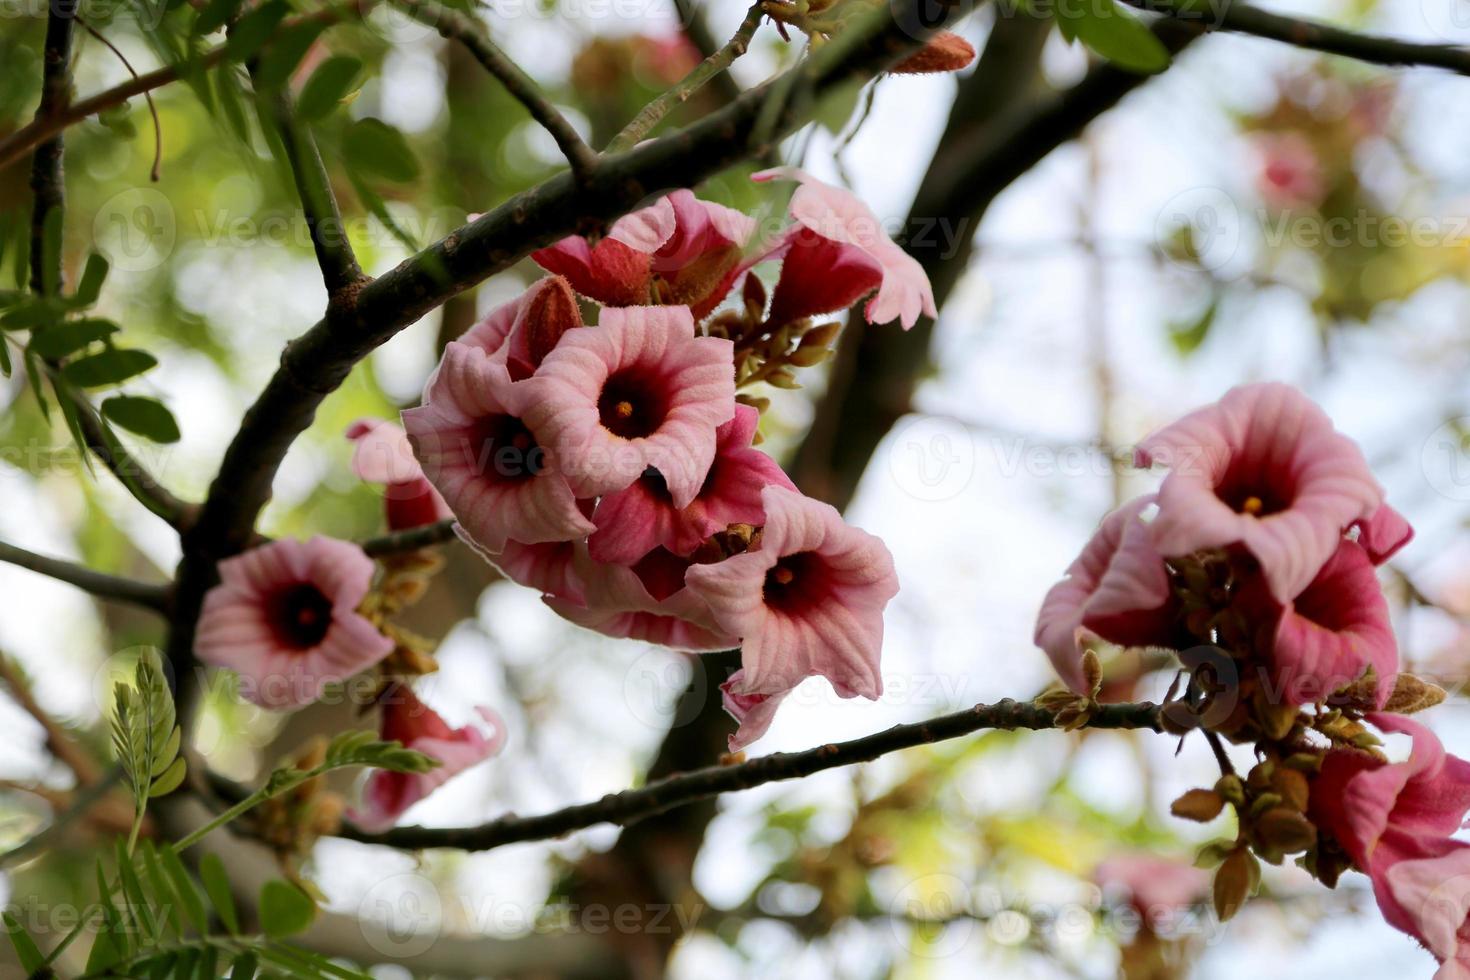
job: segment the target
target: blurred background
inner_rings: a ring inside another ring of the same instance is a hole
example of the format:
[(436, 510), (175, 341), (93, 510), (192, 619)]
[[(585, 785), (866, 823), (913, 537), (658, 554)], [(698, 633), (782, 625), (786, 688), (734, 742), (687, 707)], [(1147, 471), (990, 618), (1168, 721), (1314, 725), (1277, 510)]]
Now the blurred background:
[[(1037, 605), (1108, 509), (1158, 478), (1128, 469), (1132, 442), (1240, 382), (1273, 378), (1300, 384), (1357, 440), (1419, 536), (1385, 571), (1405, 664), (1457, 692), (1470, 672), (1470, 105), (1462, 78), (1432, 70), (1385, 71), (1237, 36), (1209, 35), (1022, 176), (945, 213), (924, 188), (942, 140), (1080, 85), (1094, 65), (1044, 20), (983, 9), (960, 23), (985, 60), (960, 76), (891, 77), (833, 100), (779, 155), (858, 192), (900, 240), (920, 238), (943, 305), (934, 330), (854, 326), (830, 381), (810, 371), (805, 390), (772, 392), (764, 443), (808, 492), (831, 499), (894, 552), (903, 589), (888, 609), (882, 702), (840, 701), (820, 679), (799, 688), (751, 754), (800, 749), (1004, 697), (1031, 698), (1052, 679), (1030, 636)], [(1263, 895), (1225, 928), (1201, 909), (1140, 929), (1125, 887), (1141, 853), (1188, 865), (1197, 847), (1225, 831), (1170, 819), (1170, 799), (1215, 777), (1206, 747), (1141, 732), (975, 736), (674, 812), (620, 835), (613, 827), (481, 854), (404, 854), (328, 838), (289, 858), (336, 914), (313, 935), (327, 952), (395, 960), (381, 976), (646, 976), (791, 978), (1429, 976), (1433, 959), (1383, 923), (1360, 875), (1327, 892), (1296, 868), (1268, 869)], [(158, 90), (162, 180), (152, 184), (153, 125), (142, 102), (71, 128), (67, 144), (69, 269), (96, 246), (113, 260), (100, 309), (162, 362), (135, 390), (163, 399), (182, 422), (182, 442), (137, 453), (179, 495), (199, 500), (241, 415), (276, 365), (279, 349), (318, 318), (326, 297), (290, 183), (255, 133), (219, 108), (242, 79), (218, 84), (212, 112), (188, 83)], [(665, 771), (714, 761), (726, 733), (713, 692), (730, 665), (582, 632), (554, 617), (532, 592), (501, 581), (457, 545), (410, 627), (444, 640), (421, 696), (455, 724), (488, 703), (509, 721), (510, 748), (413, 809), (407, 821), (451, 827), (593, 799)], [(556, 146), (463, 51), (403, 15), (382, 7), (322, 35), (306, 61), (348, 52), (370, 67), (355, 101), (319, 128), (360, 259), (373, 274), (562, 167)], [(478, 11), (499, 44), (542, 83), (596, 147), (736, 29), (744, 5), (643, 0), (502, 0)], [(28, 396), (21, 373), (0, 387), (0, 540), (148, 580), (172, 574), (177, 538), (107, 475), (94, 475)], [(541, 274), (526, 262), (409, 327), (355, 371), (286, 458), (262, 531), (362, 539), (381, 532), (381, 491), (355, 480), (343, 431), (359, 416), (389, 417), (415, 401), (442, 345)], [(0, 564), (0, 643), (45, 708), (79, 732), (96, 731), (108, 680), (137, 645), (159, 642), (158, 623)], [(12, 701), (0, 697), (0, 851), (46, 828), (71, 797), (73, 775), (45, 753), (40, 730)], [(196, 746), (221, 773), (248, 781), (291, 752), (306, 734), (353, 722), (322, 710), (284, 717), (241, 705), (216, 684), (196, 725)], [(1470, 42), (1470, 7), (1459, 0), (1355, 0), (1270, 6), (1421, 41)], [(3, 859), (0, 900), (84, 893), (96, 835), (79, 824), (45, 854)], [(0, 16), (0, 137), (28, 122), (37, 98), (42, 18), (15, 6)], [(332, 130), (368, 116), (402, 130), (420, 162), (416, 177), (364, 186)], [(797, 57), (768, 24), (728, 79), (706, 88), (678, 117), (693, 119)], [(133, 10), (102, 7), (82, 11), (141, 73), (160, 63)], [(127, 79), (127, 68), (93, 37), (82, 37), (76, 89), (89, 94)], [(702, 185), (701, 196), (776, 216), (783, 203), (748, 182), (746, 168)], [(1119, 658), (1110, 696), (1158, 698), (1172, 675), (1146, 659)], [(25, 161), (0, 172), (0, 236), (23, 235), (29, 210)], [(1458, 694), (1426, 716), (1453, 752), (1470, 753), (1465, 701)], [(1188, 905), (1198, 882), (1144, 864), (1144, 882), (1180, 878)], [(587, 913), (631, 905), (626, 929)]]

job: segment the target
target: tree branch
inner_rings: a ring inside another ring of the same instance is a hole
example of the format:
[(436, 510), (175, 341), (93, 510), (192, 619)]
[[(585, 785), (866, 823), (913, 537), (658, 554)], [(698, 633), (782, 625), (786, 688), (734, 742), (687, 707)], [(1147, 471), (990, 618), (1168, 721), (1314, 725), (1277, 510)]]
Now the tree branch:
[(105, 574), (65, 560), (40, 555), (4, 542), (0, 542), (0, 561), (20, 567), (74, 586), (96, 597), (128, 604), (162, 613), (166, 612), (170, 603), (170, 591), (167, 586), (151, 584)]
[(330, 304), (336, 303), (366, 279), (348, 239), (337, 201), (315, 140), (309, 131), (296, 120), (290, 96), (284, 89), (272, 97), (272, 111), (284, 153), (291, 171)]
[(365, 541), (360, 545), (369, 556), (376, 557), (410, 552), (454, 540), (456, 536), (454, 530), (456, 521), (452, 518), (434, 523), (391, 533)]
[(570, 123), (547, 98), (535, 81), (528, 75), (491, 40), (480, 26), (461, 13), (429, 0), (397, 0), (411, 17), (435, 29), (446, 39), (459, 43), (526, 108), (534, 120), (551, 135), (566, 158), (579, 184), (586, 184), (598, 161), (598, 156), (583, 140)]
[[(37, 146), (34, 154), (30, 185), (33, 196), (30, 257), (30, 284), (32, 291), (39, 295), (59, 295), (62, 289), (62, 275), (59, 237), (65, 198), (62, 138), (58, 135)], [(63, 110), (70, 100), (70, 64), (75, 21), (75, 0), (57, 0), (49, 6), (43, 52), (41, 96), (35, 117), (41, 119)]]
[[(362, 287), (349, 307), (336, 310), (286, 347), (278, 370), (246, 414), (226, 453), (197, 522), (185, 535), (169, 654), (175, 665), (186, 665), (192, 655), (194, 622), (217, 561), (239, 551), (248, 542), (281, 460), (298, 435), (310, 425), (320, 402), (341, 384), (355, 364), (400, 330), (457, 293), (512, 265), (531, 250), (619, 216), (657, 190), (690, 185), (734, 163), (760, 153), (801, 123), (821, 94), (853, 77), (864, 78), (897, 62), (923, 43), (927, 34), (898, 25), (886, 3), (786, 74), (682, 130), (602, 161), (585, 187), (565, 172), (515, 197)], [(950, 20), (961, 12), (959, 0), (946, 0)]]
[(99, 767), (92, 758), (71, 736), (35, 699), (25, 679), (9, 657), (0, 652), (0, 682), (7, 688), (16, 704), (36, 721), (44, 733), (46, 747), (55, 758), (72, 770), (78, 784), (85, 787), (96, 783), (100, 777)]
[(637, 144), (675, 107), (685, 102), (714, 77), (727, 70), (736, 59), (745, 53), (764, 15), (762, 0), (758, 0), (751, 7), (729, 42), (711, 54), (678, 83), (649, 102), (607, 146), (607, 152), (621, 152)]
[(1220, 30), (1250, 35), (1324, 53), (1338, 55), (1369, 63), (1394, 67), (1435, 67), (1470, 76), (1470, 49), (1454, 45), (1421, 43), (1362, 33), (1307, 19), (1281, 15), (1230, 0), (1125, 0), (1132, 6), (1190, 24), (1201, 32)]
[[(1055, 713), (1036, 704), (1003, 700), (917, 723), (901, 725), (868, 736), (792, 753), (776, 753), (734, 765), (709, 767), (668, 777), (640, 788), (606, 796), (599, 800), (532, 817), (507, 816), (476, 827), (446, 829), (403, 827), (372, 835), (347, 826), (339, 836), (363, 842), (409, 849), (447, 847), (480, 852), (511, 843), (548, 839), (603, 823), (625, 825), (695, 801), (772, 782), (805, 777), (821, 771), (866, 762), (897, 751), (963, 736), (981, 730), (1041, 730), (1055, 728)], [(1085, 723), (1088, 728), (1158, 730), (1158, 704), (1142, 702), (1104, 705)]]

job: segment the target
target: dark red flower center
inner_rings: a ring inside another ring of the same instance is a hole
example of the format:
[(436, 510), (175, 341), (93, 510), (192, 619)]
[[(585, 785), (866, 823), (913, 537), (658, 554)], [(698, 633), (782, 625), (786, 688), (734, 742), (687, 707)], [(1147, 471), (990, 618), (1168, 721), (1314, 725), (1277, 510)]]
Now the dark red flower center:
[(507, 415), (501, 415), (480, 419), (472, 437), (472, 444), (478, 448), (478, 466), (481, 473), (500, 481), (519, 481), (533, 478), (546, 468), (547, 462), (545, 452), (537, 443), (533, 434), (519, 418)]
[(662, 392), (664, 387), (661, 379), (646, 371), (627, 369), (613, 374), (606, 380), (598, 401), (598, 407), (601, 425), (614, 435), (627, 439), (647, 437), (657, 431), (666, 419), (669, 407)]
[(685, 573), (692, 563), (690, 559), (678, 556), (662, 547), (656, 547), (634, 565), (632, 569), (654, 600), (660, 602), (677, 592), (685, 586)]
[(267, 604), (267, 614), (270, 625), (279, 643), (289, 649), (306, 650), (321, 644), (332, 624), (332, 602), (313, 583), (297, 583), (275, 594)]
[(763, 597), (766, 605), (781, 612), (800, 613), (820, 601), (825, 591), (824, 586), (827, 570), (822, 558), (816, 552), (800, 552), (780, 558), (766, 574), (763, 587)]
[(1238, 513), (1264, 517), (1290, 509), (1295, 497), (1295, 490), (1291, 480), (1282, 474), (1269, 472), (1265, 465), (1249, 466), (1237, 463), (1230, 467), (1215, 488), (1216, 497)]

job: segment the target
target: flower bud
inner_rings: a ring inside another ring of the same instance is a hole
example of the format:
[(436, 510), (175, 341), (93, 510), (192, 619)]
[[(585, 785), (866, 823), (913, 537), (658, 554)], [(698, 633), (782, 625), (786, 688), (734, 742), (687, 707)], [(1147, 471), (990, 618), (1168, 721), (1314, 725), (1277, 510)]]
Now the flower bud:
[(1240, 907), (1254, 890), (1259, 880), (1259, 865), (1253, 855), (1245, 847), (1239, 847), (1228, 856), (1217, 870), (1213, 885), (1213, 902), (1217, 918), (1223, 923), (1233, 917)]
[(1211, 821), (1220, 815), (1226, 802), (1223, 796), (1214, 790), (1195, 788), (1187, 791), (1171, 803), (1171, 813), (1177, 817), (1203, 823)]

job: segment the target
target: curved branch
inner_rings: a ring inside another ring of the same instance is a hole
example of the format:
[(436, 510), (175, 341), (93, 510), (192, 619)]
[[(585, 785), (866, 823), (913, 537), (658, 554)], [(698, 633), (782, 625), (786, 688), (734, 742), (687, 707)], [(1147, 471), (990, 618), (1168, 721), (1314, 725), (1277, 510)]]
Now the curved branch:
[(0, 561), (20, 567), (74, 586), (96, 597), (129, 604), (162, 613), (168, 610), (170, 593), (167, 586), (151, 584), (105, 574), (65, 560), (40, 555), (0, 541)]
[[(406, 826), (372, 835), (348, 826), (338, 835), (362, 842), (411, 849), (450, 847), (479, 852), (512, 843), (554, 838), (602, 823), (626, 825), (685, 804), (722, 794), (868, 761), (893, 752), (959, 737), (981, 730), (1041, 730), (1057, 728), (1056, 713), (1033, 702), (1022, 703), (1007, 699), (994, 704), (979, 704), (965, 710), (921, 722), (895, 726), (887, 730), (845, 742), (829, 744), (799, 752), (767, 755), (734, 765), (709, 767), (665, 778), (638, 789), (611, 794), (599, 800), (532, 817), (507, 816), (476, 827), (443, 829)], [(1158, 730), (1158, 704), (1141, 702), (1103, 705), (1085, 722), (1088, 728)]]
[(1422, 43), (1357, 32), (1312, 20), (1282, 15), (1227, 0), (1124, 0), (1132, 6), (1190, 24), (1205, 32), (1221, 30), (1249, 35), (1323, 53), (1338, 55), (1373, 64), (1394, 67), (1434, 67), (1470, 76), (1470, 49), (1454, 45)]
[(585, 184), (598, 161), (598, 156), (584, 141), (567, 119), (550, 102), (534, 80), (528, 75), (495, 44), (478, 25), (459, 12), (428, 0), (397, 0), (410, 17), (436, 30), (443, 38), (460, 43), (530, 114), (554, 139), (579, 182)]

